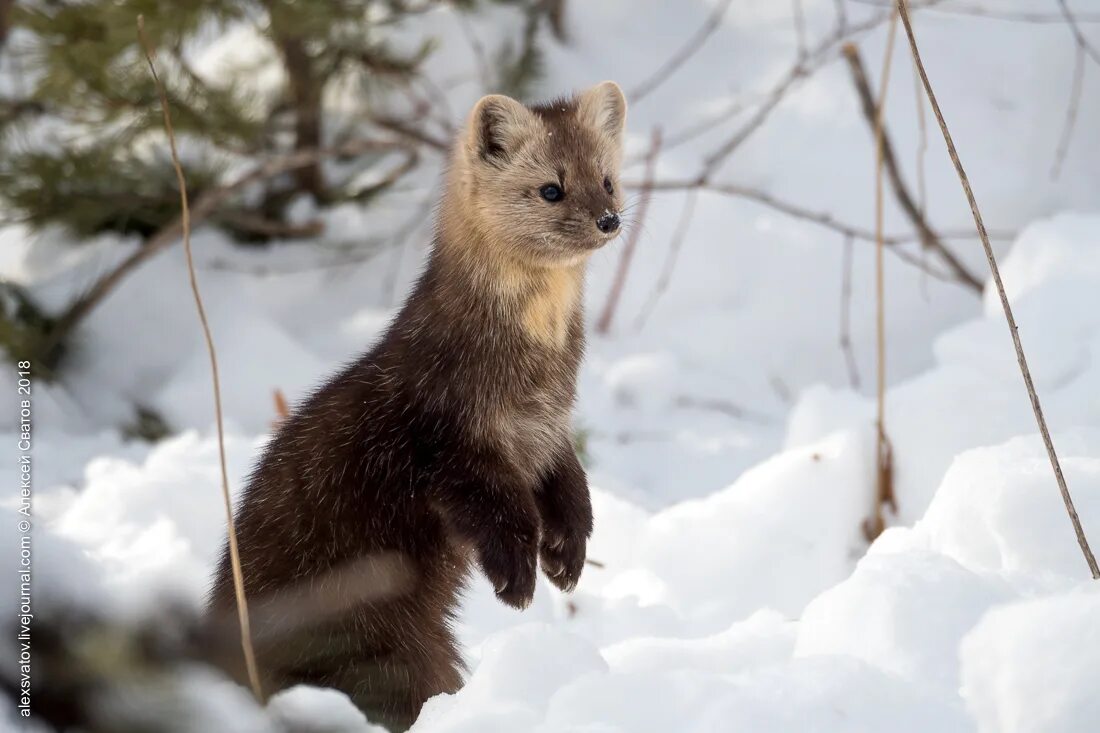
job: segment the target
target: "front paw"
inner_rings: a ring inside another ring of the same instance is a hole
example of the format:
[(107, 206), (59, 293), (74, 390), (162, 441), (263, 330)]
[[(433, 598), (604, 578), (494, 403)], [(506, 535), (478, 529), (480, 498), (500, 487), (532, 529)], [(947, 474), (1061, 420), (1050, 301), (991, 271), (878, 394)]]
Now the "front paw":
[(533, 598), (536, 581), (536, 560), (538, 552), (538, 529), (532, 528), (524, 531), (497, 534), (481, 543), (478, 550), (482, 569), (494, 587), (497, 598), (508, 605), (521, 610), (529, 606)]
[(544, 574), (557, 587), (563, 591), (570, 592), (576, 587), (582, 573), (586, 556), (586, 539), (582, 534), (547, 531), (543, 537), (540, 548), (540, 557)]

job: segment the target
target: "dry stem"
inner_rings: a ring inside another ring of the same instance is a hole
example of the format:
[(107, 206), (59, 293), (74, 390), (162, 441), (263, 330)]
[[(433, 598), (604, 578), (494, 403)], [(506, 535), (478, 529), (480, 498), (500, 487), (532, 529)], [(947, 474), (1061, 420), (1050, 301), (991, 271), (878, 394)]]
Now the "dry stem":
[(595, 327), (597, 333), (604, 334), (608, 333), (624, 287), (631, 261), (639, 239), (652, 194), (652, 189), (656, 168), (656, 162), (661, 146), (661, 128), (654, 128), (652, 135), (650, 149), (646, 161), (645, 173), (641, 188), (637, 212), (629, 235), (623, 245), (619, 262), (606, 303)]
[(1006, 293), (993, 250), (974, 194), (922, 62), (909, 15), (906, 0), (897, 0), (897, 7), (906, 31), (912, 55), (918, 69), (924, 89), (943, 136), (949, 154), (969, 204), (985, 252), (992, 276), (1010, 332), (1020, 369), (1031, 404), (1036, 422), (1047, 452), (1057, 484), (1076, 536), (1078, 543), (1094, 579), (1100, 579), (1100, 568), (1091, 550), (1067, 486), (1031, 375), (1008, 297)]
[(212, 376), (223, 497), (226, 511), (229, 548), (244, 658), (252, 690), (257, 700), (263, 700), (251, 637), (247, 605), (233, 518), (226, 459), (219, 374), (216, 351), (196, 276), (190, 237), (190, 214), (183, 170), (179, 158), (166, 92), (156, 70), (153, 51), (145, 33), (143, 16), (139, 15), (137, 21), (139, 36), (149, 68), (158, 92), (165, 128), (169, 143), (172, 161), (180, 191), (181, 209), (180, 221), (190, 283), (209, 356)]
[[(884, 146), (884, 122), (885, 104), (897, 25), (897, 13), (893, 12), (891, 16), (873, 123), (875, 142), (875, 226), (876, 236), (875, 259), (876, 337), (876, 491), (871, 517), (865, 528), (867, 539), (872, 542), (885, 528), (884, 508), (888, 505), (896, 513), (896, 500), (893, 489), (892, 447), (885, 425), (886, 365), (885, 294), (884, 277), (884, 197), (883, 192)], [(847, 46), (844, 53), (850, 62), (859, 58), (854, 46)]]

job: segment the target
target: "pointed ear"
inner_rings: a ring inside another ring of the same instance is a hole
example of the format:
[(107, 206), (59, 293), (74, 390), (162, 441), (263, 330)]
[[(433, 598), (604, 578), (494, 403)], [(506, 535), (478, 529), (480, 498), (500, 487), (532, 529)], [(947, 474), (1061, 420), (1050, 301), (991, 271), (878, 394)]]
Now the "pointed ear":
[(507, 96), (494, 94), (483, 97), (476, 104), (470, 116), (467, 127), (467, 144), (472, 156), (490, 162), (506, 162), (530, 134), (535, 121), (533, 114), (519, 102)]
[(627, 104), (623, 92), (615, 82), (605, 81), (582, 93), (577, 99), (578, 117), (585, 123), (618, 142), (625, 126)]

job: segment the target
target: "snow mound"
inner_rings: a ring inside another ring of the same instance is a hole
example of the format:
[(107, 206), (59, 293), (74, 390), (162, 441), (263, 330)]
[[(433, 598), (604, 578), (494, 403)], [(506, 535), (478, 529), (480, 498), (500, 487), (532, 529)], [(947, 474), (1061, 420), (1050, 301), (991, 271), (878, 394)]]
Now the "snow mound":
[[(859, 544), (859, 526), (869, 503), (870, 470), (867, 436), (841, 433), (814, 445), (787, 451), (752, 469), (731, 486), (704, 499), (688, 501), (659, 512), (646, 523), (637, 541), (636, 557), (616, 577), (616, 592), (634, 594), (648, 603), (665, 603), (702, 631), (713, 632), (766, 606), (795, 616), (816, 593), (846, 577)], [(731, 591), (714, 594), (715, 578)]]
[(1100, 698), (1096, 694), (1096, 680), (1100, 672), (1100, 593), (1094, 580), (1070, 592), (1008, 605), (990, 611), (963, 641), (960, 652), (963, 696), (982, 733), (1069, 733), (1093, 729), (1100, 717)]
[[(1025, 585), (1036, 582), (1057, 586), (1083, 579), (1089, 574), (1052, 474), (1048, 456), (1038, 436), (1015, 438), (999, 446), (974, 449), (959, 456), (952, 464), (924, 518), (912, 530), (916, 538), (975, 572), (996, 572)], [(1075, 506), (1087, 533), (1100, 538), (1100, 430), (1083, 430), (1059, 433), (1054, 436), (1065, 478), (1073, 495)]]

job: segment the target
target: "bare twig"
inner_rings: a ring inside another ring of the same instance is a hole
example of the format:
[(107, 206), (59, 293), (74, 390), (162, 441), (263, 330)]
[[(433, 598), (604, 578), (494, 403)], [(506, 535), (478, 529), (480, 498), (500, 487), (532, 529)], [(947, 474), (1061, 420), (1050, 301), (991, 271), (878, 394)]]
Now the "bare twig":
[(1056, 180), (1060, 175), (1062, 166), (1065, 160), (1073, 134), (1078, 114), (1083, 87), (1086, 53), (1084, 48), (1081, 44), (1077, 44), (1075, 50), (1075, 62), (1070, 96), (1065, 115), (1065, 119), (1056, 150), (1055, 157), (1051, 170), (1051, 178)]
[(623, 290), (631, 261), (639, 239), (652, 194), (652, 186), (656, 170), (656, 163), (661, 144), (661, 128), (653, 128), (650, 150), (646, 160), (646, 168), (640, 191), (640, 198), (630, 233), (623, 245), (618, 266), (604, 307), (595, 327), (596, 332), (602, 334), (608, 333)]
[(752, 136), (764, 123), (793, 87), (830, 61), (837, 46), (856, 35), (876, 27), (888, 18), (888, 14), (876, 14), (859, 24), (839, 26), (835, 32), (808, 51), (805, 57), (800, 59), (781, 77), (767, 94), (765, 100), (745, 123), (704, 159), (699, 179), (704, 181), (709, 179), (729, 156)]
[(385, 116), (371, 116), (369, 121), (379, 127), (416, 143), (421, 144), (440, 152), (446, 152), (450, 150), (450, 144), (414, 126), (407, 121)]
[(698, 187), (687, 191), (676, 230), (673, 235), (665, 261), (657, 281), (647, 301), (639, 313), (635, 321), (635, 328), (642, 329), (662, 296), (670, 285), (673, 272), (691, 224), (698, 196)]
[(356, 201), (364, 201), (391, 187), (417, 166), (420, 158), (416, 148), (410, 148), (405, 151), (405, 156), (403, 160), (388, 171), (377, 180), (350, 195), (349, 200)]
[(1065, 20), (1074, 36), (1077, 46), (1081, 49), (1096, 63), (1100, 66), (1100, 50), (1093, 46), (1085, 35), (1079, 24), (1076, 14), (1071, 11), (1066, 0), (1058, 0), (1059, 8)]
[[(751, 119), (729, 138), (737, 141), (724, 156), (730, 153), (747, 139), (759, 128), (782, 99), (798, 82), (808, 78), (834, 60), (834, 52), (844, 42), (874, 29), (888, 18), (888, 14), (877, 14), (859, 23), (849, 26), (846, 16), (838, 15), (838, 24), (833, 32), (808, 51), (805, 57), (798, 59), (770, 90), (760, 95), (750, 95), (763, 100)], [(737, 116), (750, 106), (748, 99), (737, 99), (719, 112), (696, 122), (673, 134), (666, 134), (662, 148), (666, 152), (687, 143)], [(842, 10), (844, 5), (840, 1), (837, 6)], [(712, 170), (703, 173), (709, 175)]]
[(897, 5), (908, 39), (913, 58), (917, 66), (925, 92), (940, 128), (949, 154), (969, 204), (985, 252), (992, 276), (1010, 332), (1022, 377), (1026, 387), (1038, 428), (1043, 440), (1061, 496), (1075, 533), (1078, 543), (1094, 579), (1100, 579), (1100, 569), (1089, 545), (1065, 480), (1060, 464), (1031, 375), (1008, 297), (1003, 284), (997, 263), (974, 193), (959, 157), (945, 120), (923, 65), (909, 16), (906, 0), (897, 0)]
[(841, 292), (839, 344), (844, 357), (850, 385), (853, 389), (858, 389), (860, 385), (860, 377), (851, 337), (851, 310), (854, 243), (852, 236), (845, 236), (843, 246)]
[(800, 62), (805, 59), (808, 53), (805, 19), (801, 0), (792, 0), (792, 15), (796, 38), (797, 48), (797, 57)]
[[(875, 228), (876, 236), (875, 259), (876, 341), (876, 489), (871, 516), (863, 526), (867, 540), (872, 543), (885, 529), (885, 509), (888, 505), (895, 514), (897, 509), (893, 483), (893, 450), (886, 426), (886, 355), (884, 241), (884, 200), (883, 181), (885, 137), (884, 125), (885, 105), (897, 28), (897, 14), (895, 10), (891, 16), (880, 80), (879, 91), (874, 105), (873, 128), (875, 143)], [(859, 64), (858, 53), (853, 46), (845, 47), (845, 54), (851, 63)], [(861, 73), (857, 75), (866, 82)]]
[(847, 9), (845, 4), (845, 0), (834, 0), (834, 7), (837, 27), (839, 32), (842, 33), (846, 32), (848, 22)]
[[(917, 180), (917, 205), (918, 211), (922, 217), (927, 218), (927, 197), (926, 168), (925, 164), (928, 141), (925, 102), (919, 76), (915, 64), (911, 64), (913, 84), (918, 125), (918, 140), (915, 165)], [(922, 267), (922, 275), (920, 281), (921, 291), (927, 301), (928, 298), (927, 285), (927, 278), (923, 276), (926, 268)], [(928, 248), (922, 247), (920, 251), (920, 258), (923, 264), (927, 261)]]
[(190, 284), (208, 352), (212, 376), (223, 497), (226, 513), (229, 552), (232, 568), (243, 654), (252, 690), (257, 700), (263, 699), (251, 637), (247, 604), (234, 524), (226, 458), (219, 374), (216, 353), (194, 266), (190, 235), (190, 215), (184, 175), (178, 154), (166, 92), (156, 70), (153, 50), (145, 33), (143, 15), (137, 18), (138, 33), (150, 71), (159, 95), (164, 124), (169, 143), (172, 161), (180, 191), (181, 215), (180, 224), (186, 257)]
[(916, 154), (917, 188), (917, 208), (921, 216), (927, 216), (927, 194), (925, 161), (928, 143), (925, 104), (918, 73), (916, 67), (911, 65), (915, 97), (916, 108), (918, 123), (918, 142)]
[(627, 95), (631, 103), (635, 104), (651, 93), (663, 83), (679, 68), (702, 48), (711, 35), (719, 28), (733, 0), (723, 0), (714, 9), (703, 24), (689, 40), (660, 67), (649, 77), (634, 87)]
[[(977, 3), (965, 4), (954, 3), (948, 6), (934, 7), (932, 2), (910, 4), (910, 10), (927, 9), (940, 14), (975, 17), (990, 20), (1038, 24), (1052, 24), (1065, 22), (1062, 13), (1054, 12), (1004, 10), (994, 10)], [(851, 0), (860, 4), (879, 8), (892, 7), (894, 0)], [(1076, 15), (1079, 23), (1100, 23), (1100, 13), (1089, 13)]]
[(319, 219), (312, 219), (302, 223), (284, 222), (267, 218), (254, 212), (227, 210), (217, 215), (218, 220), (227, 224), (237, 230), (264, 237), (279, 239), (291, 239), (315, 237), (323, 233), (325, 229), (324, 222)]
[[(919, 210), (902, 177), (888, 132), (884, 127), (881, 133), (881, 145), (884, 170), (888, 177), (895, 199), (920, 236), (921, 244), (935, 253), (958, 279), (976, 292), (981, 292), (983, 284), (946, 246)], [(847, 44), (844, 48), (844, 54), (861, 103), (862, 111), (873, 133), (876, 128), (876, 106), (858, 50), (853, 44)]]
[[(729, 183), (702, 183), (693, 179), (656, 180), (651, 187), (654, 192), (699, 190), (749, 200), (793, 218), (807, 221), (855, 240), (870, 242), (876, 241), (873, 231), (836, 220), (829, 212), (817, 211), (780, 199), (769, 193), (755, 188)], [(980, 289), (958, 279), (954, 273), (944, 273), (930, 267), (919, 258), (908, 253), (897, 246), (919, 240), (919, 235), (889, 235), (884, 237), (884, 242), (895, 256), (938, 279), (961, 285), (979, 293)], [(962, 232), (944, 232), (944, 237), (960, 239), (976, 237), (972, 231)], [(1015, 232), (1007, 231), (991, 232), (993, 238), (1010, 240), (1015, 238)], [(627, 182), (623, 185), (628, 188), (641, 188), (641, 182)]]
[(734, 419), (761, 424), (769, 424), (774, 422), (773, 418), (765, 414), (748, 409), (731, 401), (720, 398), (706, 397), (699, 397), (686, 394), (676, 396), (674, 403), (677, 407), (714, 412), (721, 414)]
[[(794, 218), (808, 221), (841, 234), (865, 241), (874, 241), (874, 233), (867, 229), (837, 221), (830, 213), (812, 210), (778, 198), (766, 191), (733, 183), (720, 183), (700, 182), (693, 179), (669, 179), (654, 181), (649, 188), (654, 191), (689, 191), (695, 189), (750, 200)], [(887, 238), (888, 245), (913, 240), (905, 237)], [(623, 184), (629, 188), (640, 188), (642, 184), (638, 182), (628, 182)]]

